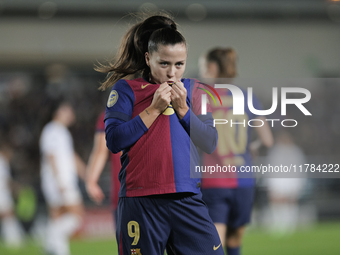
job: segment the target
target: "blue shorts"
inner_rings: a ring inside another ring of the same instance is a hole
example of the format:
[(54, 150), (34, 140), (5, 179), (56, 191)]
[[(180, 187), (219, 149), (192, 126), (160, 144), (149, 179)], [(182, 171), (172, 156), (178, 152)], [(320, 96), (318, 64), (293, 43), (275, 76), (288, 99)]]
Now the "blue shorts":
[(236, 188), (232, 189), (224, 188), (211, 188), (202, 190), (203, 195), (203, 199), (206, 203), (208, 207), (210, 215), (214, 223), (222, 223), (226, 225), (231, 228), (237, 228), (245, 225), (250, 222), (251, 214), (254, 198), (254, 187), (246, 187), (244, 188)]
[(185, 255), (209, 254), (224, 255), (223, 248), (216, 229), (210, 217), (205, 203), (203, 202), (201, 194), (183, 193), (140, 197), (125, 197), (119, 198), (118, 207), (118, 221), (116, 237), (118, 244), (119, 255), (143, 254), (144, 255), (163, 255), (166, 248), (168, 254)]

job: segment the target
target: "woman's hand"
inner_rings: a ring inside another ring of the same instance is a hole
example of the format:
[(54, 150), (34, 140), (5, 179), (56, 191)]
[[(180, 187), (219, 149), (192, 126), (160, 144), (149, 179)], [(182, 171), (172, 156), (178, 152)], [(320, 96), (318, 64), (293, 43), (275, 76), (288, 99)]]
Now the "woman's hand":
[(173, 82), (171, 93), (171, 102), (173, 107), (177, 114), (180, 120), (181, 119), (185, 116), (185, 115), (189, 109), (186, 102), (187, 96), (187, 91), (182, 82), (180, 80), (174, 83)]
[(171, 99), (171, 92), (172, 88), (169, 86), (167, 82), (163, 83), (162, 83), (158, 89), (155, 92), (152, 102), (150, 106), (151, 110), (154, 109), (159, 114), (160, 114), (167, 108), (170, 103)]
[(167, 108), (170, 103), (171, 99), (171, 91), (172, 89), (166, 82), (161, 84), (159, 88), (155, 91), (151, 105), (148, 107), (142, 112), (139, 115), (143, 122), (147, 128), (150, 128), (153, 123), (160, 114)]
[(89, 179), (86, 183), (86, 189), (91, 200), (95, 202), (98, 205), (100, 205), (105, 197), (105, 196), (102, 190), (96, 181), (90, 180)]

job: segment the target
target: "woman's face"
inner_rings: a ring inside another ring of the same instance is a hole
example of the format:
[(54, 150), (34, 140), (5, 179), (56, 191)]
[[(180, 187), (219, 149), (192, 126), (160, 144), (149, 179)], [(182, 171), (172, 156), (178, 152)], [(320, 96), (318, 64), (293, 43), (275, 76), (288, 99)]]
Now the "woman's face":
[(199, 60), (199, 73), (201, 78), (217, 78), (219, 70), (218, 69), (218, 65), (214, 62), (207, 62), (206, 58), (202, 56)]
[(146, 64), (150, 67), (151, 73), (150, 77), (152, 82), (159, 84), (166, 82), (171, 81), (175, 82), (181, 79), (185, 70), (186, 61), (187, 57), (187, 50), (185, 44), (180, 43), (173, 45), (158, 45), (158, 51), (152, 52), (150, 55), (147, 51), (145, 54)]
[(73, 108), (70, 104), (66, 103), (65, 103), (61, 105), (57, 111), (58, 118), (62, 120), (62, 121), (66, 126), (70, 126), (75, 122), (76, 118), (75, 113)]

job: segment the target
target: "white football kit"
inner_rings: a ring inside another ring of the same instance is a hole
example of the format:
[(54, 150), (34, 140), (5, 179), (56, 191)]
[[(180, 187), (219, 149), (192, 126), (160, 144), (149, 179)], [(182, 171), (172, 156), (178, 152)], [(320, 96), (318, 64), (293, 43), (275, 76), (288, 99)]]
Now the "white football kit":
[(13, 205), (14, 205), (12, 197), (10, 191), (9, 183), (10, 177), (10, 167), (8, 161), (4, 158), (2, 154), (0, 154), (0, 214), (9, 212), (13, 210)]
[[(42, 154), (41, 163), (41, 175), (42, 189), (47, 203), (52, 207), (56, 207), (74, 205), (80, 204), (82, 200), (78, 185), (75, 157), (72, 136), (67, 128), (57, 122), (52, 121), (45, 126), (42, 132), (40, 140), (40, 149)], [(53, 156), (57, 171), (54, 173), (50, 160), (47, 159), (49, 155)]]

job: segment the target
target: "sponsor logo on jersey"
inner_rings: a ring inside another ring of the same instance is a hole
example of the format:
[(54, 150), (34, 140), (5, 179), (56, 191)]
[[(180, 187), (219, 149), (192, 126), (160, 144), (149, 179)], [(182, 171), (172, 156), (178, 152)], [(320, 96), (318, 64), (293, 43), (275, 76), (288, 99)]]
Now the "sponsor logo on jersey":
[(143, 85), (142, 83), (141, 88), (143, 89), (147, 87), (148, 85), (152, 85), (151, 84), (147, 84)]
[(221, 246), (221, 242), (218, 246), (213, 245), (215, 246), (213, 246), (213, 250), (215, 251)]

